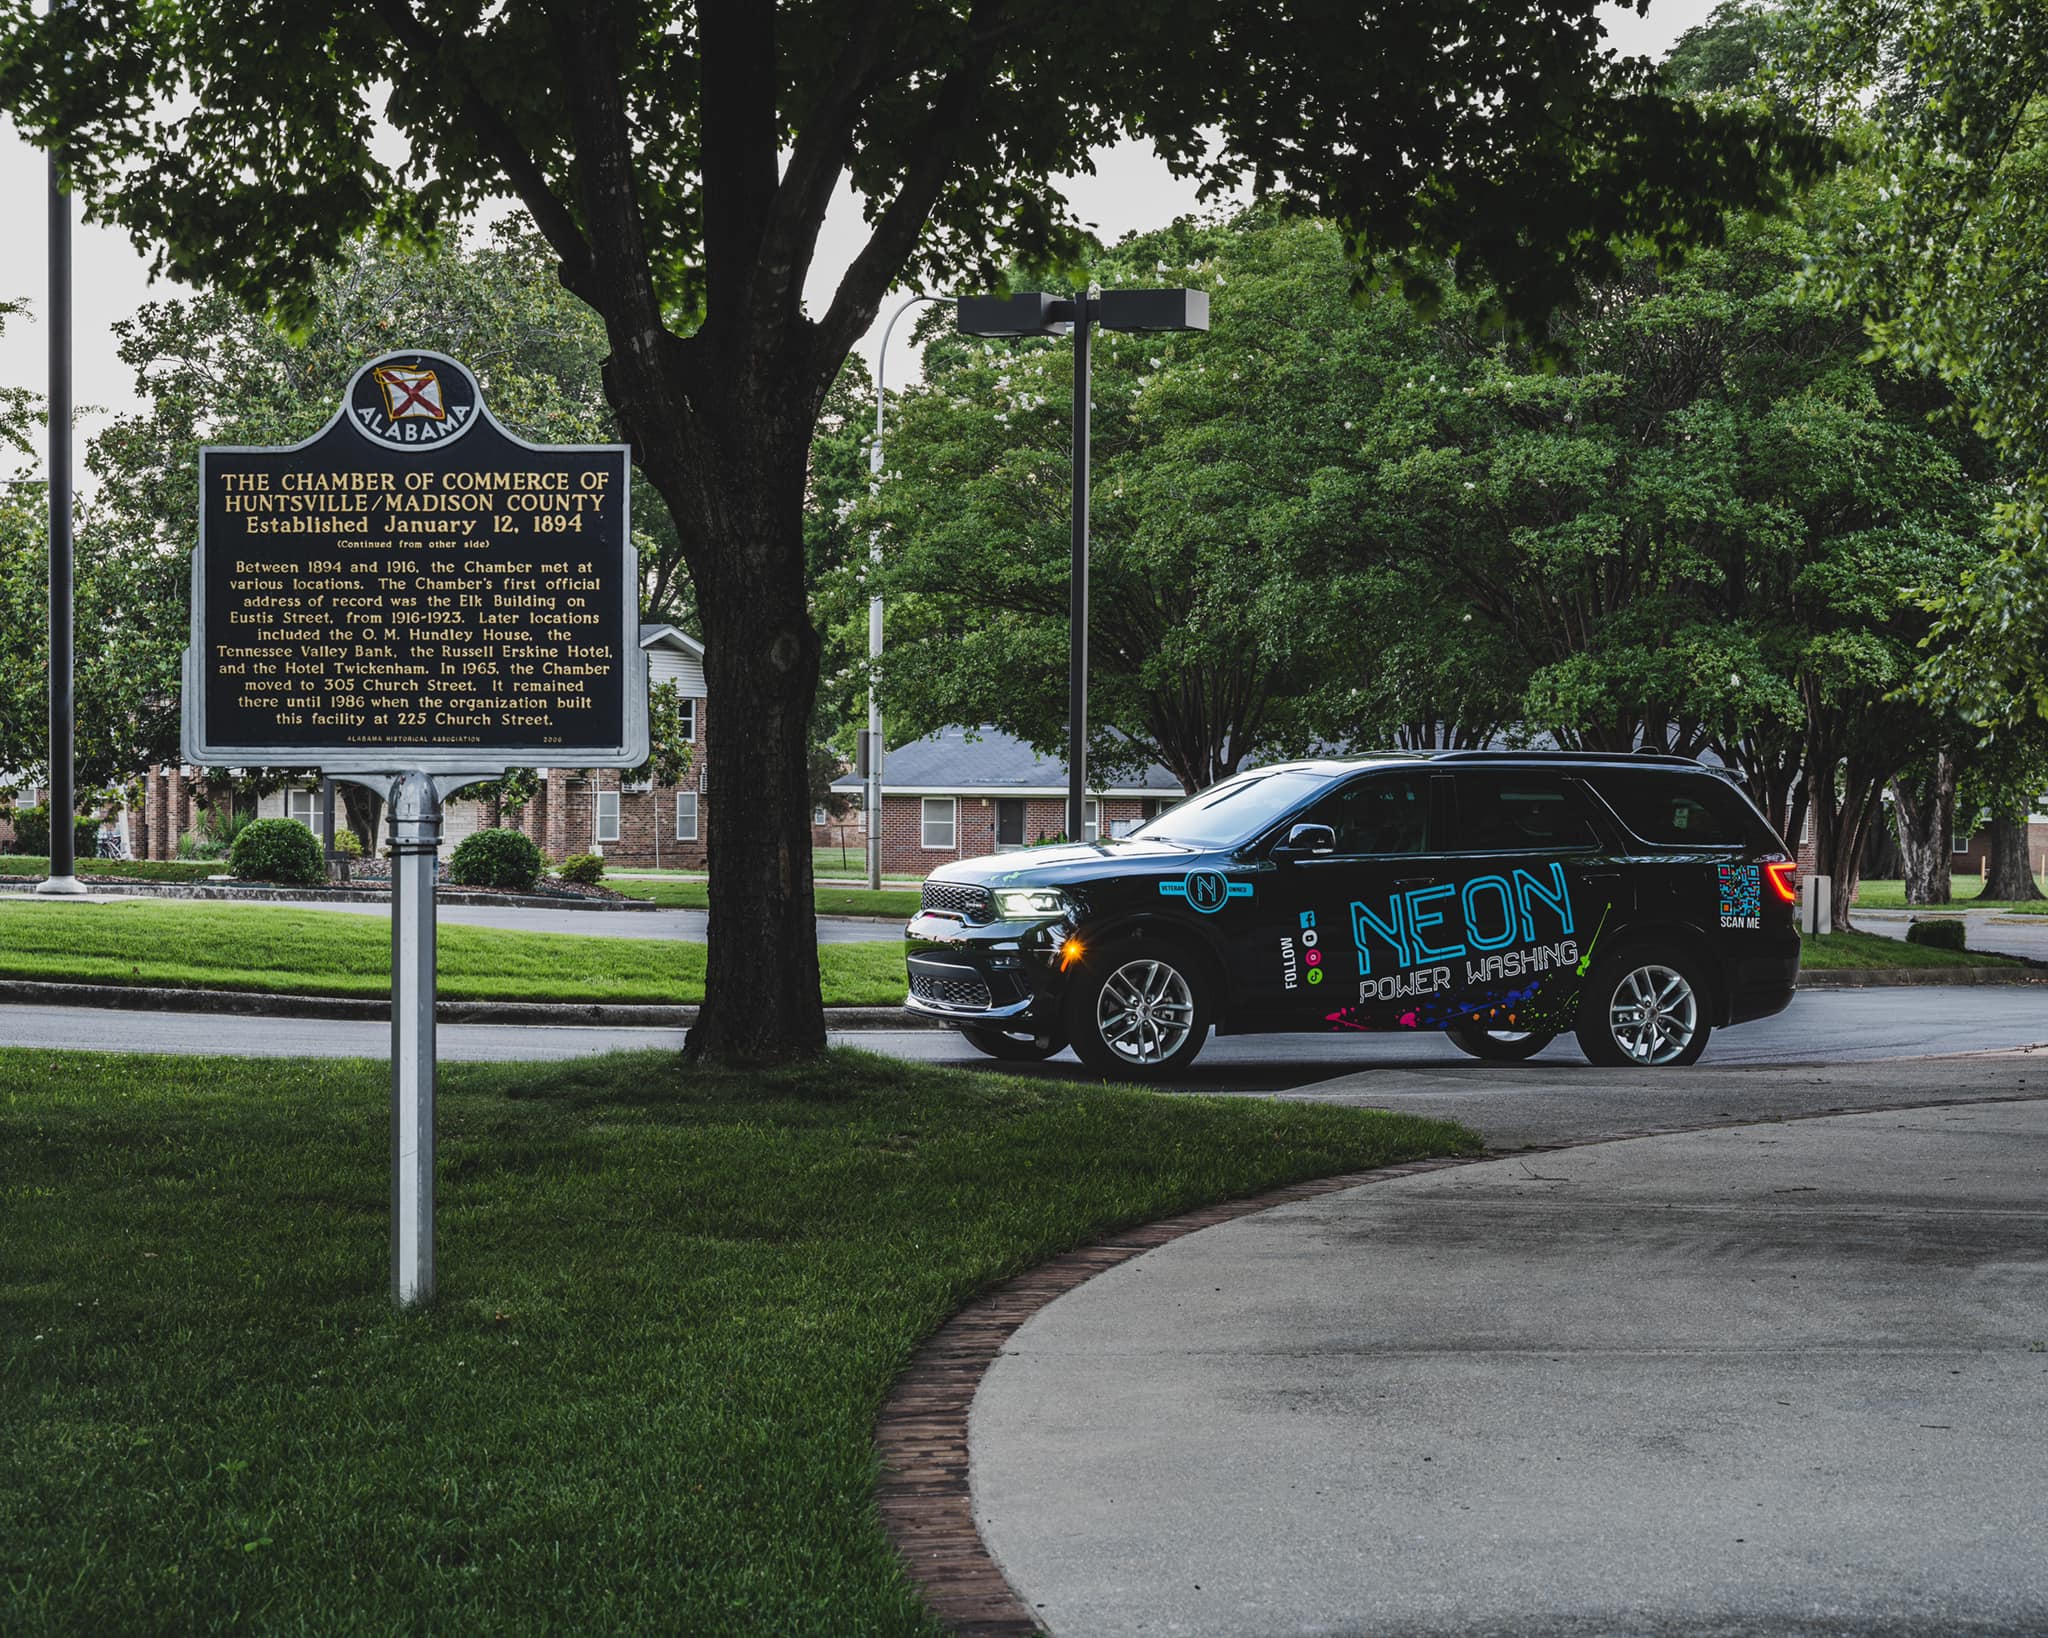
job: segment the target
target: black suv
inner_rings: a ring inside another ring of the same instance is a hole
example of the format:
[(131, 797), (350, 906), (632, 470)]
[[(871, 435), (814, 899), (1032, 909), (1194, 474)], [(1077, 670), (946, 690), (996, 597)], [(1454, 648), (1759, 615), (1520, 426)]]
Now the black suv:
[(974, 1046), (998, 1058), (1043, 1059), (1070, 1043), (1091, 1068), (1134, 1078), (1174, 1073), (1192, 1061), (1210, 1032), (1442, 1030), (1464, 1051), (1489, 1060), (1528, 1058), (1568, 1028), (1596, 1065), (1684, 1066), (1698, 1059), (1712, 1028), (1777, 1013), (1791, 1000), (1800, 962), (1793, 858), (1745, 794), (1714, 771), (1672, 756), (1453, 752), (1291, 762), (1247, 771), (1184, 801), (1125, 838), (955, 861), (932, 872), (907, 931), (910, 1008), (956, 1025)]

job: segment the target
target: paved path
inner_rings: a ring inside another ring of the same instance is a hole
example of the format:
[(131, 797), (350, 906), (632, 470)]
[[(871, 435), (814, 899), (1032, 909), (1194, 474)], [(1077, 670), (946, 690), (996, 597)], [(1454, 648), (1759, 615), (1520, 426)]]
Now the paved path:
[[(2048, 962), (2048, 915), (2026, 915), (1990, 910), (1960, 912), (1966, 924), (1966, 941), (1970, 949)], [(1948, 917), (1956, 912), (1869, 910), (1858, 909), (1851, 913), (1856, 930), (1902, 940), (1914, 918), (1926, 915)]]
[(2008, 1633), (2048, 1631), (2048, 1450), (2039, 1410), (2048, 1393), (2048, 1101), (1866, 1115), (1616, 1143), (1478, 1165), (1335, 1194), (1200, 1232), (1103, 1274), (1045, 1309), (1011, 1339), (974, 1401), (971, 1448), (976, 1520), (1012, 1581), (1057, 1634), (1125, 1634)]

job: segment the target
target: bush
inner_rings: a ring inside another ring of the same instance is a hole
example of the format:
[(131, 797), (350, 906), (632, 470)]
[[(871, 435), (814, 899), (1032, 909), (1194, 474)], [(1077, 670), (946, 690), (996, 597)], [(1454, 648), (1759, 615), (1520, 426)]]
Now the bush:
[(1945, 918), (1941, 919), (1916, 919), (1910, 923), (1905, 937), (1908, 943), (1946, 950), (1963, 951), (1966, 947), (1966, 924), (1960, 919)]
[(239, 878), (293, 885), (324, 884), (327, 874), (320, 841), (311, 830), (295, 819), (258, 819), (241, 827), (229, 851), (230, 872)]
[(517, 889), (530, 888), (539, 877), (543, 860), (538, 846), (521, 832), (507, 828), (480, 830), (462, 839), (455, 848), (449, 863), (449, 881), (459, 885)]
[(223, 845), (209, 837), (196, 832), (187, 832), (179, 837), (176, 850), (179, 858), (187, 860), (217, 860), (224, 857), (226, 851)]
[(594, 885), (600, 881), (604, 873), (605, 861), (601, 855), (589, 853), (578, 853), (566, 857), (553, 873), (564, 881), (585, 885)]
[(337, 827), (334, 839), (334, 852), (352, 859), (360, 859), (364, 853), (363, 843), (353, 830), (343, 827)]
[[(48, 857), (50, 841), (50, 819), (47, 803), (29, 807), (18, 807), (12, 812), (15, 837), (13, 848), (16, 853), (35, 857)], [(74, 846), (78, 860), (92, 860), (97, 855), (99, 825), (97, 819), (84, 818), (74, 820)]]

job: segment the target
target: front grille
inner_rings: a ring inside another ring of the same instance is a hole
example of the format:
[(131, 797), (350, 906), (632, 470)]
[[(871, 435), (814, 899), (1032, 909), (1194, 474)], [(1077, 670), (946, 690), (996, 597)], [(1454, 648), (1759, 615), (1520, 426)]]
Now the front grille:
[(937, 910), (954, 913), (973, 921), (987, 921), (993, 919), (993, 901), (988, 889), (977, 885), (935, 881), (928, 881), (923, 884), (921, 905), (925, 911)]
[(936, 1004), (966, 1009), (985, 1010), (991, 1005), (990, 993), (986, 984), (978, 978), (942, 978), (913, 973), (910, 980), (911, 993), (919, 999)]

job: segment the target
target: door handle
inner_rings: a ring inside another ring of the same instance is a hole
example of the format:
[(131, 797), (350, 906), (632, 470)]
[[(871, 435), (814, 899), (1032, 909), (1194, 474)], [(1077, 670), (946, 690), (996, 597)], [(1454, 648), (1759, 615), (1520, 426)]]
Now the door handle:
[(1438, 878), (1431, 876), (1418, 876), (1408, 878), (1396, 879), (1392, 884), (1396, 890), (1406, 890), (1437, 885)]

